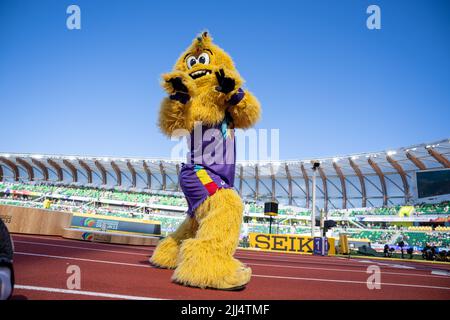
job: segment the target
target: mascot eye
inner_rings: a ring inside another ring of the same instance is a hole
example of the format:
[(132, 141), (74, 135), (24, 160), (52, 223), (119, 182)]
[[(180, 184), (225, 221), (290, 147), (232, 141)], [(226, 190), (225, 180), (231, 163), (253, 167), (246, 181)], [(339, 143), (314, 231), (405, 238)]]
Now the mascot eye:
[(202, 64), (209, 64), (210, 60), (209, 55), (205, 52), (201, 54), (198, 58), (198, 62)]
[(197, 59), (193, 56), (189, 56), (191, 57), (188, 57), (186, 62), (187, 64), (188, 69), (190, 69), (197, 63)]

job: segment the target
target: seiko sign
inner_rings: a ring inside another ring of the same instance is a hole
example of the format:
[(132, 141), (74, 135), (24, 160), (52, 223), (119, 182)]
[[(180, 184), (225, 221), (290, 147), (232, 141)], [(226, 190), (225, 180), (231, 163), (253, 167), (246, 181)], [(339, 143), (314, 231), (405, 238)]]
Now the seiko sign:
[[(307, 236), (280, 234), (271, 234), (253, 233), (249, 233), (249, 238), (250, 246), (258, 249), (275, 251), (286, 252), (308, 253), (312, 254), (314, 245), (313, 238)], [(329, 238), (328, 241), (329, 254), (335, 254), (335, 238)]]

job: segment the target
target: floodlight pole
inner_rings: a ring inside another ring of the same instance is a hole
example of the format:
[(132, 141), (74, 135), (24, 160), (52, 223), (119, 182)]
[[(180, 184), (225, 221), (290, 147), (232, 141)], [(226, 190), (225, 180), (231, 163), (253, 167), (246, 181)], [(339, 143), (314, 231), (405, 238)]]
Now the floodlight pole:
[(321, 237), (325, 237), (325, 235), (324, 220), (327, 218), (324, 215), (324, 211), (325, 210), (321, 209), (320, 214), (320, 235)]
[(317, 168), (313, 167), (312, 187), (312, 202), (311, 221), (311, 237), (314, 237), (315, 218), (316, 204), (316, 169)]
[(272, 216), (270, 216), (269, 222), (270, 220), (269, 229), (269, 234), (272, 234), (271, 230), (272, 232)]

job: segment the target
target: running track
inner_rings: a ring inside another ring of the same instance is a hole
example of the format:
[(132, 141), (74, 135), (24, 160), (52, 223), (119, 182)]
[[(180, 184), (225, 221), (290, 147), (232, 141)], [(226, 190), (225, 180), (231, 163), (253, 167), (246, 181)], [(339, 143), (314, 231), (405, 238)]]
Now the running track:
[[(326, 257), (238, 250), (235, 256), (253, 269), (252, 279), (244, 291), (234, 292), (188, 288), (172, 283), (170, 279), (173, 271), (153, 268), (148, 264), (148, 258), (154, 248), (95, 243), (71, 240), (53, 237), (14, 235), (15, 252), (16, 288), (12, 299), (212, 299), (241, 300), (250, 299), (373, 299), (450, 299), (450, 266), (437, 264), (373, 260), (356, 258)], [(381, 271), (381, 290), (368, 290), (366, 281), (369, 276), (366, 272), (369, 265), (378, 265)], [(78, 265), (81, 271), (81, 290), (69, 290), (66, 283), (69, 276), (66, 272), (69, 265)]]

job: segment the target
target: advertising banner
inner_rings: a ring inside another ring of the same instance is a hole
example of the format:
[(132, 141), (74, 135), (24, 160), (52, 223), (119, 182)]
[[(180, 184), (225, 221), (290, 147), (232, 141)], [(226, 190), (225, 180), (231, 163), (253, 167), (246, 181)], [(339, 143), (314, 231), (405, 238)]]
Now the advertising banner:
[(83, 214), (74, 214), (71, 223), (71, 227), (93, 230), (116, 232), (136, 233), (148, 235), (160, 235), (161, 231), (160, 221), (153, 221), (136, 219), (113, 217), (101, 215)]
[[(312, 254), (314, 250), (314, 243), (313, 239), (309, 236), (294, 235), (288, 234), (275, 234), (253, 233), (249, 233), (249, 239), (250, 247), (255, 248), (266, 250), (282, 252), (303, 253), (307, 253)], [(335, 238), (327, 238), (328, 242), (328, 254), (335, 254)]]

